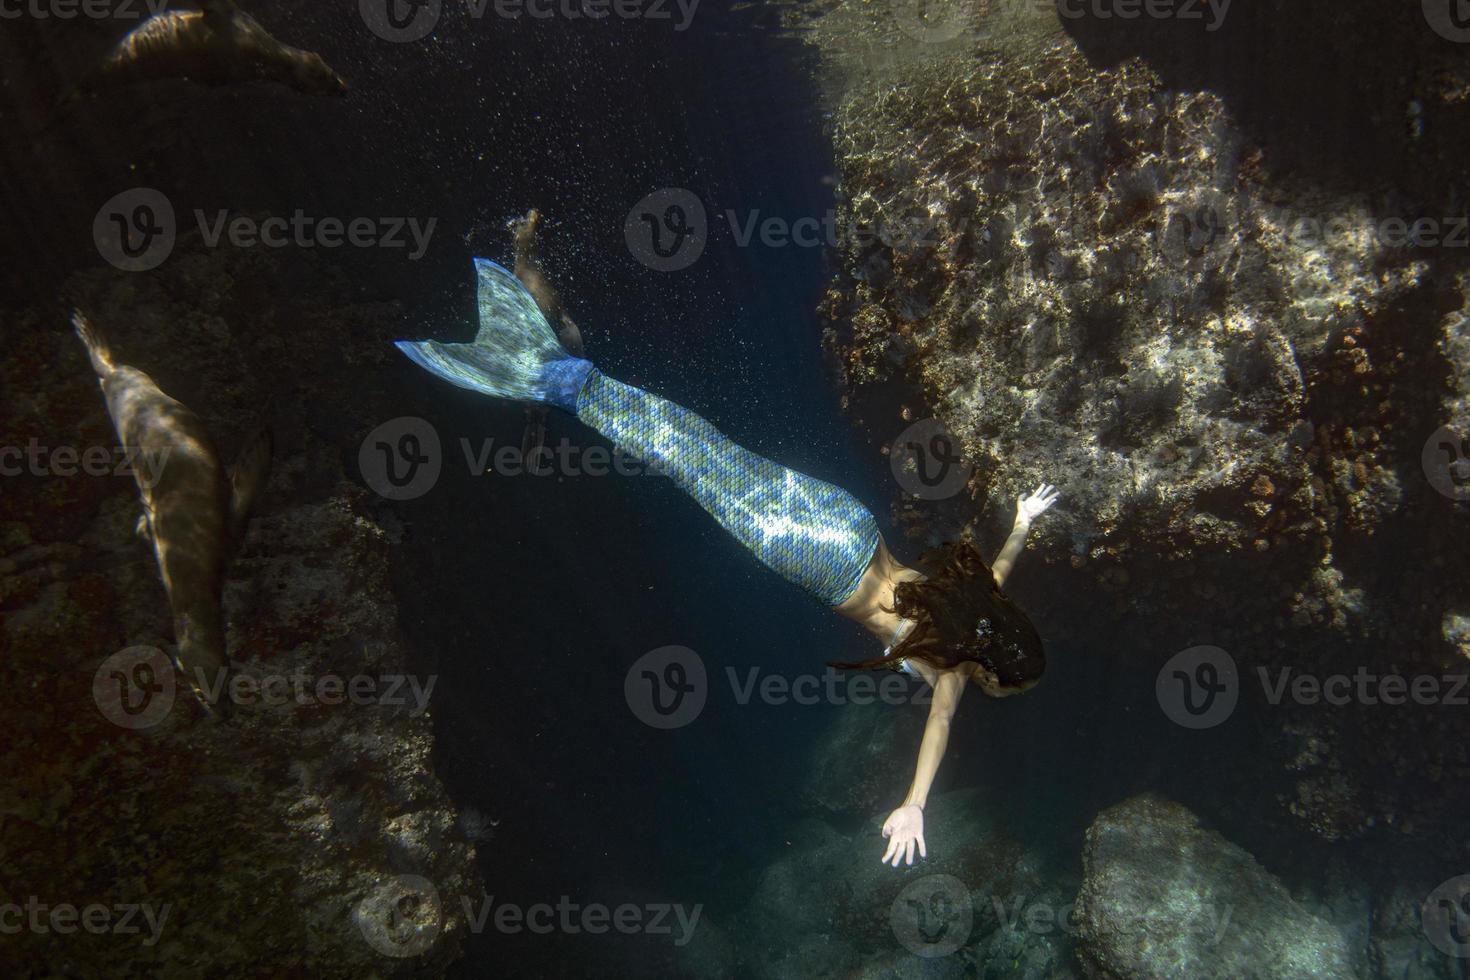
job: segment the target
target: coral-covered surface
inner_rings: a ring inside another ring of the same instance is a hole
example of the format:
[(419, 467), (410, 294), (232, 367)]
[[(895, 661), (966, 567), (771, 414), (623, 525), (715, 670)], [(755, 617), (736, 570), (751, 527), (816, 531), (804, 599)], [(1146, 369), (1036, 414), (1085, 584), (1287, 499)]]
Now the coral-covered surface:
[[(1145, 614), (1126, 640), (1133, 648), (1184, 649), (1199, 635), (1223, 637), (1248, 677), (1257, 669), (1443, 676), (1465, 672), (1464, 648), (1452, 625), (1464, 618), (1467, 536), (1464, 494), (1438, 488), (1427, 472), (1441, 425), (1463, 436), (1467, 413), (1465, 202), (1453, 190), (1465, 167), (1446, 147), (1470, 129), (1464, 102), (1466, 70), (1420, 17), (1383, 15), (1341, 26), (1423, 59), (1408, 79), (1374, 61), (1366, 76), (1386, 75), (1370, 116), (1414, 103), (1438, 128), (1369, 129), (1400, 164), (1379, 175), (1305, 169), (1279, 122), (1264, 127), (1228, 78), (1181, 79), (1166, 54), (1135, 44), (1143, 56), (1102, 58), (1116, 40), (1016, 5), (969, 4), (970, 22), (918, 31), (908, 7), (835, 3), (804, 12), (804, 27), (834, 66), (833, 131), (840, 167), (838, 227), (858, 230), (842, 241), (842, 266), (824, 305), (851, 412), (882, 437), (929, 413), (952, 433), (975, 475), (953, 500), (895, 499), (894, 517), (919, 543), (936, 543), (972, 523), (985, 535), (1003, 528), (1015, 497), (1045, 479), (1062, 489), (1062, 502), (1039, 523), (1031, 541), (1049, 585), (1027, 597), (1055, 640), (1085, 639), (1127, 609)], [(1462, 712), (1303, 711), (1289, 702), (1268, 713), (1290, 749), (1274, 762), (1295, 775), (1280, 804), (1323, 837), (1355, 836), (1376, 823), (1449, 818), (1444, 805), (1467, 772)], [(1260, 63), (1237, 66), (1294, 84), (1290, 58), (1273, 48)], [(1269, 23), (1287, 39), (1306, 29), (1295, 13)], [(1400, 779), (1407, 771), (1441, 789), (1423, 792)]]
[[(7, 807), (0, 815), (0, 901), (21, 906), (138, 907), (127, 929), (114, 911), (108, 929), (59, 931), (43, 909), (37, 925), (3, 937), (6, 976), (342, 976), (440, 975), (456, 955), (465, 930), (458, 897), (475, 889), (474, 850), (431, 766), (432, 733), (425, 705), (433, 674), (401, 641), (389, 573), (395, 535), (374, 520), (371, 495), (346, 477), (340, 443), (353, 409), (381, 396), (360, 353), (343, 354), (351, 339), (386, 331), (389, 308), (345, 302), (340, 284), (309, 260), (227, 250), (206, 252), (187, 239), (171, 262), (149, 277), (97, 270), (71, 279), (67, 299), (89, 311), (120, 361), (138, 366), (207, 421), (227, 460), (263, 420), (277, 433), (274, 470), (225, 589), (229, 655), (265, 695), (243, 694), (229, 722), (210, 723), (182, 686), (158, 724), (135, 728), (113, 723), (94, 697), (94, 677), (108, 657), (133, 646), (169, 647), (173, 627), (152, 551), (134, 535), (138, 494), (129, 476), (72, 474), (50, 449), (117, 446), (99, 389), (61, 306), (6, 311), (0, 398), (6, 445), (46, 447), (0, 488), (0, 696), (10, 733), (3, 747)], [(384, 911), (404, 876), (419, 876), (437, 889), (438, 909), (420, 892)], [(309, 425), (300, 407), (307, 397), (319, 408)]]

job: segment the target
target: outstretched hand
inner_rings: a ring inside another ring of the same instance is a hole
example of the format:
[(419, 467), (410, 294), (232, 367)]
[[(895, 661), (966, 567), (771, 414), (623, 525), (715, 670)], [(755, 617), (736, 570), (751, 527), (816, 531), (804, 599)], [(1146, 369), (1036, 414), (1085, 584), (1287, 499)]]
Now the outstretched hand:
[(901, 860), (912, 866), (916, 844), (920, 857), (928, 857), (923, 832), (923, 809), (915, 803), (894, 809), (883, 826), (882, 835), (890, 841), (881, 861), (898, 868)]
[(1047, 484), (1042, 484), (1029, 495), (1018, 498), (1016, 519), (1017, 523), (1029, 523), (1046, 510), (1059, 498), (1059, 492), (1054, 486)]

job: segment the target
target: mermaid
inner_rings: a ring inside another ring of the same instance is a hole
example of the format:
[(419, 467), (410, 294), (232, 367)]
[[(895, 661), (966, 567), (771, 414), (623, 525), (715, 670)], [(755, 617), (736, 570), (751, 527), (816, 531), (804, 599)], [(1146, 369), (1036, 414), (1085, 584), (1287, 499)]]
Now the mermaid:
[[(969, 682), (994, 698), (1025, 692), (1041, 678), (1045, 664), (1042, 642), (1028, 617), (1000, 590), (1022, 549), (1032, 521), (1055, 502), (1059, 493), (1047, 483), (1018, 499), (1014, 527), (993, 566), (988, 566), (970, 542), (961, 540), (926, 554), (927, 574), (898, 562), (886, 547), (874, 517), (855, 497), (834, 485), (795, 472), (735, 444), (702, 417), (663, 398), (608, 377), (587, 360), (568, 353), (542, 311), (553, 304), (531, 292), (512, 272), (489, 260), (476, 259), (480, 327), (473, 343), (397, 342), (398, 348), (417, 364), (453, 385), (499, 398), (552, 406), (567, 412), (674, 481), (767, 566), (886, 643), (881, 656), (833, 667), (901, 670), (933, 686), (931, 705), (909, 793), (882, 825), (888, 843), (881, 860), (896, 867), (927, 855), (922, 812), (948, 740), (950, 721)], [(518, 272), (529, 254), (518, 239)], [(536, 283), (550, 289), (537, 269)]]

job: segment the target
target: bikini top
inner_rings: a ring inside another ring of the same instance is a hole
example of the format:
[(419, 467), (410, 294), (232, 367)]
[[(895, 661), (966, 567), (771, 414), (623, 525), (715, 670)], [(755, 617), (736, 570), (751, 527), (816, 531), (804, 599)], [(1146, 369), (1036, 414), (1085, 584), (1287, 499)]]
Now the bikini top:
[[(915, 620), (902, 620), (892, 636), (889, 643), (884, 650), (884, 656), (888, 656), (915, 625)], [(910, 658), (903, 658), (893, 664), (893, 669), (917, 678), (922, 677), (910, 661)]]

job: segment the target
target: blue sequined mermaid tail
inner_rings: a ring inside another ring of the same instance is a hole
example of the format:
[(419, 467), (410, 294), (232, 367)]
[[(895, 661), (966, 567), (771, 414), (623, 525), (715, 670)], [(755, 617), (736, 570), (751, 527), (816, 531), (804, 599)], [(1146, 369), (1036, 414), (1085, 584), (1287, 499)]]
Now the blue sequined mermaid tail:
[(854, 592), (879, 542), (875, 518), (852, 495), (835, 486), (785, 468), (734, 443), (702, 417), (667, 400), (605, 376), (588, 361), (566, 355), (525, 287), (508, 271), (493, 262), (477, 259), (481, 326), (474, 343), (398, 342), (397, 346), (419, 365), (453, 384), (502, 398), (543, 401), (572, 412), (623, 450), (659, 468), (770, 568), (829, 604), (839, 605)]

